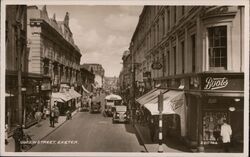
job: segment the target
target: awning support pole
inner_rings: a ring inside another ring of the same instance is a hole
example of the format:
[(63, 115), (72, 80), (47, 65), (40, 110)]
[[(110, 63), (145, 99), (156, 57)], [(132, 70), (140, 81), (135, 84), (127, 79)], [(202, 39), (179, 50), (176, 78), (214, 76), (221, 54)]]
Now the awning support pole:
[(159, 146), (158, 153), (163, 153), (163, 149), (162, 142), (163, 138), (162, 134), (163, 136), (162, 132), (163, 122), (162, 123), (163, 116), (162, 118), (163, 104), (163, 94), (161, 91), (160, 94), (158, 96), (158, 102), (159, 118)]

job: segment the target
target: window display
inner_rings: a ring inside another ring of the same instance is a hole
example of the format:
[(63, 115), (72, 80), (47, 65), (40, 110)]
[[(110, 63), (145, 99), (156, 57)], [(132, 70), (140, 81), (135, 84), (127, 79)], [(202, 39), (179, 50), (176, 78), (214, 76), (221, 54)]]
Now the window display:
[(205, 111), (205, 112), (203, 116), (203, 141), (205, 145), (210, 144), (219, 144), (220, 140), (220, 129), (222, 122), (223, 119), (228, 119), (228, 112), (224, 111)]

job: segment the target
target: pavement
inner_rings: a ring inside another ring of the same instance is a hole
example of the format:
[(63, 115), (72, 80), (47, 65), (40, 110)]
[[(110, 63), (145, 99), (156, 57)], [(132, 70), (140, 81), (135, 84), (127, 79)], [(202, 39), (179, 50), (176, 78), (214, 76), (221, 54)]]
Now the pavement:
[[(139, 137), (144, 145), (145, 148), (147, 152), (158, 152), (159, 148), (159, 145), (157, 141), (153, 142), (150, 137), (150, 132), (149, 127), (138, 124), (134, 124), (134, 126), (139, 136)], [(191, 152), (185, 145), (172, 139), (168, 139), (164, 140), (164, 141), (162, 145), (164, 154), (165, 153), (170, 152), (172, 153), (179, 152)]]
[[(137, 132), (140, 139), (144, 145), (145, 148), (147, 152), (158, 152), (159, 146), (157, 139), (156, 142), (152, 142), (151, 138), (150, 137), (150, 131), (148, 127), (139, 124), (135, 124), (134, 126)], [(172, 137), (166, 137), (166, 138), (163, 142), (162, 147), (163, 145), (163, 151), (164, 153), (171, 152), (192, 152), (197, 153), (197, 149), (193, 149), (189, 148), (183, 143), (179, 142)], [(204, 152), (209, 153), (223, 153), (223, 149), (222, 146), (212, 145), (210, 146), (206, 146), (206, 149), (205, 147)], [(243, 151), (243, 144), (235, 144), (230, 146), (230, 153), (242, 153)]]
[[(66, 116), (60, 116), (58, 119), (58, 123), (55, 123), (55, 127), (50, 127), (50, 123), (49, 118), (46, 118), (46, 120), (43, 120), (41, 121), (39, 126), (36, 124), (26, 129), (23, 129), (24, 133), (30, 135), (32, 141), (36, 141), (41, 140), (50, 134), (58, 128), (67, 121), (66, 118)], [(11, 135), (11, 137), (8, 138), (8, 142), (10, 142), (6, 145), (5, 146), (5, 151), (8, 152), (15, 152), (15, 144), (14, 140)], [(72, 116), (73, 116), (79, 111), (75, 110), (77, 111), (72, 112)]]

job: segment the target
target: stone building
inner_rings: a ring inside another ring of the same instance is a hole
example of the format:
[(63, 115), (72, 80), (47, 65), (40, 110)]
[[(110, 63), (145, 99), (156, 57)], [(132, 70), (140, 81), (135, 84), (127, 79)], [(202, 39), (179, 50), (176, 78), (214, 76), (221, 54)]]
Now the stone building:
[(6, 5), (6, 35), (5, 40), (6, 44), (5, 61), (6, 59), (5, 92), (5, 124), (7, 124), (10, 132), (14, 129), (17, 124), (22, 124), (24, 118), (23, 114), (24, 106), (23, 99), (24, 101), (24, 88), (22, 88), (25, 80), (22, 78), (27, 77), (28, 67), (28, 55), (26, 49), (26, 43), (27, 35), (26, 37), (27, 27), (27, 6), (23, 5)]
[(82, 64), (80, 67), (81, 75), (82, 93), (84, 93), (93, 92), (94, 88), (93, 90), (94, 87), (91, 85), (94, 84), (95, 79), (95, 75), (94, 75), (93, 71), (90, 71), (86, 69), (85, 68)]
[(124, 51), (122, 58), (123, 63), (122, 61), (123, 66), (121, 71), (119, 75), (119, 80), (118, 80), (120, 88), (120, 92), (123, 98), (127, 100), (131, 97), (132, 93), (131, 89), (132, 87), (132, 64), (131, 66), (132, 60), (130, 51), (126, 50), (128, 51)]
[(101, 64), (93, 63), (86, 63), (82, 65), (83, 67), (89, 71), (92, 71), (93, 72), (95, 76), (95, 80), (94, 84), (92, 84), (95, 89), (102, 88), (103, 88), (104, 78), (105, 71)]
[[(228, 120), (232, 127), (233, 131), (233, 142), (242, 148), (243, 138), (244, 79), (244, 8), (239, 6), (145, 6), (140, 16), (138, 24), (132, 38), (130, 47), (133, 63), (137, 64), (135, 76), (137, 82), (143, 82), (143, 85), (151, 81), (151, 94), (156, 100), (160, 90), (155, 87), (163, 88), (164, 94), (164, 106), (166, 107), (168, 101), (172, 106), (172, 112), (174, 116), (170, 116), (171, 121), (166, 123), (170, 133), (185, 140), (189, 146), (207, 147), (209, 145), (218, 145), (218, 138), (217, 136), (222, 119)], [(148, 107), (147, 102), (140, 105), (149, 109), (152, 114), (157, 114), (157, 107), (156, 102), (154, 109)], [(169, 97), (176, 98), (179, 103), (174, 103)], [(147, 77), (146, 73), (150, 74), (147, 80), (143, 79), (143, 74)], [(158, 69), (152, 67), (156, 65), (160, 65)], [(139, 103), (144, 101), (137, 99)]]
[[(80, 63), (81, 53), (79, 49), (75, 43), (74, 44), (73, 35), (69, 27), (69, 13), (67, 12), (65, 16), (63, 21), (56, 21), (56, 15), (54, 14), (52, 18), (49, 18), (46, 6), (43, 6), (41, 10), (36, 6), (29, 6), (27, 10), (28, 12), (28, 29), (27, 33), (28, 39), (28, 47), (29, 59), (28, 63), (29, 65), (28, 69), (29, 73), (37, 74), (37, 78), (30, 81), (39, 82), (40, 90), (40, 94), (34, 97), (33, 93), (26, 98), (31, 100), (29, 102), (27, 105), (32, 107), (32, 103), (36, 98), (41, 104), (42, 108), (46, 106), (54, 105), (54, 100), (55, 100), (59, 103), (67, 103), (65, 104), (59, 104), (62, 106), (70, 106), (74, 108), (75, 105), (79, 103), (79, 100), (75, 99), (80, 94), (73, 94), (81, 89), (80, 78)], [(62, 94), (53, 94), (64, 91), (63, 87), (69, 92), (73, 90), (77, 90), (67, 94), (71, 96), (69, 99), (68, 97)], [(51, 101), (51, 95), (52, 97), (56, 96), (57, 97)], [(70, 90), (68, 88), (74, 88)]]

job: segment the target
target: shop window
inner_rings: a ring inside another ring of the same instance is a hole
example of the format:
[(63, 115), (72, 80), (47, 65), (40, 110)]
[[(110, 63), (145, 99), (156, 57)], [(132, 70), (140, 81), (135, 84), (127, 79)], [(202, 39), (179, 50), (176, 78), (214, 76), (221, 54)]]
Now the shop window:
[(227, 27), (225, 26), (219, 26), (217, 27), (212, 27), (208, 28), (208, 32), (209, 50), (208, 48), (209, 56), (209, 65), (210, 69), (213, 68), (221, 68), (225, 70), (227, 69)]
[(173, 66), (174, 69), (174, 76), (176, 73), (176, 65), (177, 67), (176, 62), (176, 47), (173, 47), (173, 51), (174, 59), (173, 58), (174, 65), (173, 63), (174, 67)]
[(185, 65), (185, 44), (183, 40), (181, 43), (181, 51), (182, 55), (181, 53), (182, 57), (182, 73), (184, 73), (185, 69), (184, 71)]
[(162, 35), (163, 33), (162, 37), (164, 37), (165, 33), (165, 22), (164, 13), (162, 16), (162, 32), (163, 30)]
[(45, 62), (43, 67), (44, 73), (44, 75), (49, 75), (49, 63), (47, 62)]
[(205, 111), (203, 117), (203, 142), (205, 145), (212, 144), (219, 144), (220, 133), (220, 129), (222, 124), (222, 120), (225, 119), (229, 119), (229, 116), (227, 111)]
[(167, 28), (169, 32), (170, 30), (170, 10), (168, 10), (167, 13)]
[(173, 16), (174, 20), (173, 18), (174, 21), (174, 25), (176, 23), (177, 15), (176, 10), (176, 6), (174, 6), (173, 9), (173, 14), (174, 18)]
[(185, 7), (183, 6), (181, 6), (181, 14), (184, 15), (185, 11)]
[(170, 75), (170, 53), (171, 52), (167, 51), (167, 55), (168, 63), (167, 64), (168, 76)]
[(191, 62), (192, 68), (192, 72), (195, 72), (196, 56), (196, 35), (195, 34), (191, 36), (191, 46), (192, 60), (192, 64)]

